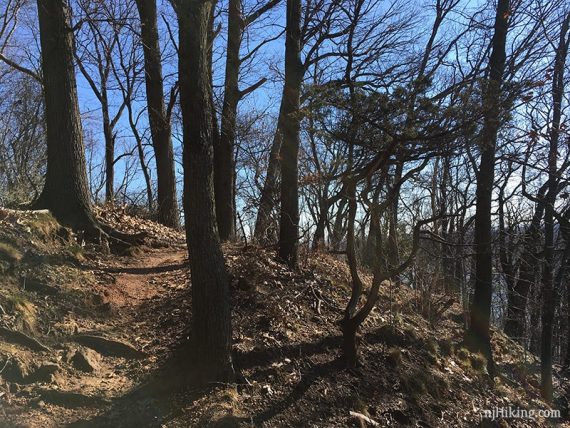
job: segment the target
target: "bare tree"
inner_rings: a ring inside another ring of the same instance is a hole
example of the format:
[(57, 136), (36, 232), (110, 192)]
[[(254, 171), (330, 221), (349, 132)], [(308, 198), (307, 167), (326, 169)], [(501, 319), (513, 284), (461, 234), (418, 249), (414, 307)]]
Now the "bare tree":
[(240, 50), (244, 31), (263, 15), (277, 4), (281, 0), (272, 0), (258, 7), (245, 16), (243, 14), (241, 0), (229, 0), (227, 48), (225, 71), (224, 94), (222, 108), (220, 137), (214, 147), (215, 161), (215, 183), (216, 209), (219, 233), (222, 240), (227, 240), (235, 235), (235, 164), (234, 155), (235, 149), (237, 109), (239, 101), (262, 85), (266, 79), (262, 78), (250, 86), (243, 89), (239, 89), (239, 78), (241, 63), (250, 57), (251, 53), (240, 59)]
[(466, 343), (474, 350), (482, 353), (487, 359), (488, 372), (494, 377), (495, 371), (490, 340), (490, 321), (493, 275), (493, 259), (491, 210), (494, 181), (496, 143), (498, 130), (500, 126), (501, 108), (501, 90), (506, 59), (505, 49), (510, 9), (509, 0), (499, 0), (497, 7), (495, 21), (491, 55), (489, 60), (488, 77), (483, 90), (483, 107), (484, 123), (481, 131), (479, 146), (481, 154), (480, 164), (477, 173), (477, 187), (475, 225), (475, 245), (476, 257), (475, 290), (470, 313), (470, 326), (466, 333)]
[(298, 225), (299, 221), (298, 170), (298, 154), (300, 142), (300, 94), (304, 71), (301, 59), (301, 0), (287, 0), (287, 9), (286, 37), (285, 48), (285, 82), (283, 92), (283, 120), (281, 129), (283, 137), (280, 153), (281, 169), (281, 203), (278, 257), (293, 268), (297, 265)]
[(229, 381), (233, 376), (231, 349), (232, 336), (228, 278), (217, 232), (213, 182), (212, 90), (210, 77), (211, 51), (209, 44), (212, 25), (214, 1), (204, 0), (178, 0), (174, 2), (179, 22), (179, 70), (181, 105), (183, 120), (184, 205), (186, 223), (186, 233), (190, 257), (193, 304), (191, 341), (192, 345), (193, 368), (202, 381)]
[(543, 297), (542, 306), (541, 367), (541, 394), (547, 400), (552, 402), (553, 396), (552, 371), (552, 341), (554, 314), (556, 303), (556, 292), (554, 288), (555, 272), (554, 256), (555, 244), (554, 222), (557, 196), (559, 192), (561, 171), (558, 164), (559, 156), (559, 141), (560, 137), (562, 102), (565, 84), (564, 74), (570, 41), (569, 31), (570, 23), (570, 11), (562, 21), (558, 44), (555, 50), (552, 85), (552, 121), (550, 128), (548, 155), (548, 173), (547, 190), (545, 198), (544, 231), (544, 248), (543, 252), (544, 262), (542, 285), (542, 293)]
[(157, 171), (157, 220), (166, 226), (179, 227), (179, 216), (176, 189), (176, 180), (174, 168), (174, 158), (171, 134), (172, 133), (169, 115), (164, 103), (164, 89), (158, 28), (156, 0), (136, 0), (141, 22), (141, 37), (143, 45), (145, 64), (145, 76), (148, 112)]

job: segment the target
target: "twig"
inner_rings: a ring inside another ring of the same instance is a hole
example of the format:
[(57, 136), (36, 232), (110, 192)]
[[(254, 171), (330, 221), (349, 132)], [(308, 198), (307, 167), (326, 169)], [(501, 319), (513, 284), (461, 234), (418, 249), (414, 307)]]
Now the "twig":
[(364, 422), (366, 422), (373, 426), (380, 426), (380, 424), (369, 417), (363, 414), (357, 412), (351, 411), (350, 410), (349, 414), (354, 417)]
[(1, 370), (0, 368), (0, 374), (5, 370), (8, 364), (11, 359), (11, 357), (8, 357), (2, 368)]

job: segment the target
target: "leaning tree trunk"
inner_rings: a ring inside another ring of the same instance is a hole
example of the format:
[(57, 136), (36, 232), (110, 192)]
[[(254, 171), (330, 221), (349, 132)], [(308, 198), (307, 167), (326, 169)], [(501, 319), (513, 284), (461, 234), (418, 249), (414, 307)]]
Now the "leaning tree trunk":
[(272, 242), (273, 235), (272, 230), (272, 213), (275, 207), (275, 203), (278, 190), (278, 181), (280, 173), (280, 156), (282, 137), (281, 132), (284, 118), (284, 101), (282, 97), (277, 125), (269, 156), (269, 160), (266, 174), (260, 197), (254, 232), (254, 236), (257, 241), (262, 244), (268, 244)]
[(476, 267), (475, 278), (475, 291), (470, 310), (471, 323), (466, 334), (466, 344), (475, 351), (480, 352), (487, 358), (487, 365), (489, 373), (493, 376), (495, 372), (490, 340), (490, 316), (491, 312), (493, 268), (492, 257), (492, 227), (491, 212), (494, 178), (496, 143), (499, 126), (500, 106), (500, 96), (506, 57), (506, 38), (508, 26), (509, 8), (509, 0), (498, 0), (492, 45), (492, 51), (489, 63), (489, 77), (484, 90), (483, 101), (484, 123), (480, 138), (481, 159), (477, 177), (475, 228)]
[(179, 227), (179, 214), (176, 190), (176, 179), (174, 167), (174, 157), (171, 136), (171, 124), (165, 108), (162, 70), (157, 18), (156, 0), (136, 0), (141, 22), (141, 34), (145, 64), (145, 77), (148, 113), (155, 158), (157, 174), (157, 218), (160, 223), (172, 227)]
[(179, 24), (179, 70), (181, 103), (183, 123), (184, 205), (186, 224), (186, 237), (189, 249), (192, 285), (192, 326), (191, 337), (192, 367), (201, 382), (228, 381), (233, 377), (231, 353), (231, 340), (232, 336), (229, 294), (229, 283), (217, 231), (214, 201), (213, 172), (213, 137), (211, 95), (209, 34), (211, 27), (214, 2), (203, 0), (178, 0), (177, 5)]
[(58, 0), (38, 0), (37, 4), (39, 20), (43, 78), (44, 82), (45, 111), (47, 132), (47, 171), (43, 191), (34, 205), (38, 208), (48, 208), (62, 224), (73, 228), (92, 232), (98, 229), (92, 213), (88, 187), (82, 129), (78, 104), (73, 52), (73, 32), (70, 27), (70, 11), (66, 1)]
[(281, 198), (278, 252), (279, 258), (291, 267), (296, 267), (298, 259), (298, 236), (299, 216), (298, 185), (298, 156), (300, 141), (300, 93), (304, 70), (301, 58), (301, 0), (287, 0), (287, 15), (285, 53), (285, 81), (283, 95), (283, 105), (284, 113), (282, 131), (283, 140), (281, 146), (280, 156), (281, 164)]

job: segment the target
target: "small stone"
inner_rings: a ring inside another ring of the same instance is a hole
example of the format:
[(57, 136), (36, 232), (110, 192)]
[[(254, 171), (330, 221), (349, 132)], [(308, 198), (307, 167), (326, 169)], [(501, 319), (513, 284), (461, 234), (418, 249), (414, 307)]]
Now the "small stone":
[(77, 369), (81, 371), (91, 373), (100, 370), (100, 355), (96, 352), (90, 349), (84, 349), (82, 350), (77, 350), (70, 360), (73, 366)]
[(58, 364), (49, 362), (43, 364), (36, 370), (25, 379), (25, 383), (43, 382), (47, 383), (51, 383), (53, 380), (53, 376), (60, 368)]

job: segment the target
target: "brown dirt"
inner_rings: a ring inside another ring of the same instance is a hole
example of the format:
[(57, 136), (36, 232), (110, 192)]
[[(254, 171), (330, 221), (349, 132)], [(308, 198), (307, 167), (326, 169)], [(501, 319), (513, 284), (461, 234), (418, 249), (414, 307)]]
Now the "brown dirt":
[[(79, 295), (82, 299), (70, 303), (83, 306), (67, 310), (57, 304), (57, 296), (49, 300), (45, 308), (57, 312), (55, 319), (42, 321), (51, 324), (51, 333), (41, 339), (52, 348), (51, 352), (39, 354), (18, 346), (10, 351), (11, 357), (19, 360), (57, 363), (60, 368), (50, 381), (22, 387), (17, 391), (10, 392), (10, 384), (5, 385), (4, 398), (8, 405), (1, 408), (0, 413), (4, 418), (0, 426), (44, 427), (49, 426), (59, 426), (97, 413), (98, 409), (88, 407), (68, 408), (64, 405), (54, 405), (45, 400), (38, 391), (45, 387), (112, 400), (125, 394), (132, 388), (148, 373), (156, 369), (172, 343), (179, 339), (185, 323), (173, 321), (179, 319), (183, 313), (179, 308), (172, 308), (170, 312), (163, 311), (165, 303), (187, 289), (186, 250), (182, 248), (144, 249), (135, 256), (109, 257), (103, 260), (91, 260), (82, 266), (79, 280), (65, 285), (65, 294), (70, 295)], [(143, 351), (149, 356), (140, 362), (114, 357), (102, 357), (100, 367), (95, 373), (83, 373), (74, 368), (68, 360), (70, 355), (81, 346), (72, 341), (76, 333), (101, 335), (111, 339), (132, 344), (134, 348)], [(171, 324), (169, 329), (160, 329), (161, 322)]]
[[(300, 270), (292, 271), (275, 261), (270, 250), (231, 244), (223, 248), (232, 279), (235, 366), (239, 370), (238, 384), (212, 386), (207, 390), (194, 388), (192, 384), (173, 390), (173, 379), (183, 379), (184, 361), (172, 358), (178, 345), (186, 340), (191, 308), (188, 265), (182, 235), (169, 232), (168, 240), (157, 247), (138, 248), (123, 256), (102, 256), (98, 248), (88, 249), (78, 258), (58, 257), (68, 252), (66, 243), (49, 254), (47, 247), (31, 246), (31, 250), (43, 255), (15, 265), (0, 289), (0, 324), (33, 336), (51, 349), (47, 352), (32, 351), (20, 345), (0, 341), (0, 427), (183, 427), (206, 426), (321, 427), (372, 426), (349, 413), (360, 413), (383, 426), (479, 426), (481, 409), (512, 406), (541, 409), (549, 407), (539, 399), (537, 361), (499, 332), (494, 333), (494, 348), (501, 375), (493, 385), (476, 357), (460, 347), (463, 328), (460, 304), (454, 303), (432, 322), (419, 315), (426, 299), (404, 285), (383, 290), (378, 307), (373, 310), (360, 335), (361, 366), (356, 370), (346, 370), (341, 363), (338, 321), (349, 294), (347, 264), (339, 257), (317, 253), (304, 253)], [(127, 344), (145, 353), (144, 359), (101, 355), (94, 373), (86, 373), (75, 368), (69, 356), (85, 348), (72, 340), (79, 334), (98, 335)], [(19, 289), (17, 279), (24, 271), (58, 288), (55, 296)], [(29, 383), (8, 377), (23, 366), (30, 374), (51, 363), (60, 368), (47, 378)], [(16, 301), (33, 308), (35, 330), (25, 330)], [(504, 420), (494, 426), (549, 426), (546, 420)], [(155, 230), (154, 246), (162, 233), (156, 225), (143, 223), (148, 230)], [(443, 296), (433, 296), (433, 305), (449, 301)], [(557, 376), (559, 395), (567, 381)], [(131, 231), (140, 221), (128, 220)], [(18, 248), (25, 248), (26, 242), (16, 242)], [(363, 272), (363, 278), (369, 282), (371, 277)]]

